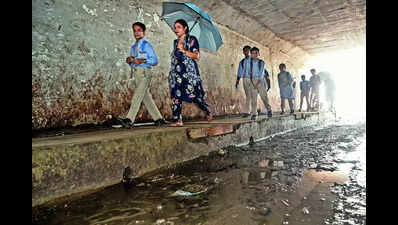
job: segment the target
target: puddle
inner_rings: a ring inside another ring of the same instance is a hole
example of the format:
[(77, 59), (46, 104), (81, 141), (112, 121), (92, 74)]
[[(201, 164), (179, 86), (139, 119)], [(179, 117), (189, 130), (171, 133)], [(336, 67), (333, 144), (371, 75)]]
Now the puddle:
[[(206, 157), (201, 157), (182, 164), (173, 169), (160, 170), (123, 184), (114, 185), (103, 190), (77, 199), (32, 208), (32, 224), (82, 225), (87, 224), (126, 224), (163, 225), (168, 224), (201, 225), (220, 224), (273, 225), (286, 223), (298, 225), (327, 224), (352, 224), (348, 221), (363, 225), (366, 218), (366, 169), (365, 154), (366, 150), (365, 123), (331, 125), (319, 128), (304, 128), (268, 138), (250, 145), (223, 148), (222, 154), (214, 151)], [(304, 208), (308, 210), (308, 214), (303, 212)]]

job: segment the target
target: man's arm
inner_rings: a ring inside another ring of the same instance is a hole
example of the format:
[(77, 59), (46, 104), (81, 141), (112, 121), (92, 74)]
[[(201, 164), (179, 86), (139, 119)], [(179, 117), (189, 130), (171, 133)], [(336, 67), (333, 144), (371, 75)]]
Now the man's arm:
[(293, 78), (291, 74), (290, 73), (289, 71), (288, 73), (288, 80), (289, 86), (292, 86), (293, 84), (294, 79)]
[(134, 52), (133, 47), (131, 47), (130, 54), (131, 55), (126, 58), (126, 63), (130, 65), (132, 62), (134, 58), (133, 56)]
[(242, 67), (242, 63), (239, 62), (238, 70), (237, 74), (237, 78), (235, 86), (237, 88), (239, 84), (240, 79), (242, 76), (243, 69)]

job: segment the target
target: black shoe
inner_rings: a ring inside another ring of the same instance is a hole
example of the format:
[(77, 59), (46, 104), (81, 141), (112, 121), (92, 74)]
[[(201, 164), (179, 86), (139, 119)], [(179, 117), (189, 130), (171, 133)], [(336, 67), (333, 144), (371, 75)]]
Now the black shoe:
[(116, 118), (120, 125), (121, 125), (125, 128), (131, 129), (135, 126), (134, 125), (130, 119), (128, 118), (123, 118), (125, 119), (121, 118), (118, 117)]
[(242, 117), (245, 118), (249, 117), (251, 115), (247, 113), (245, 113), (245, 115), (244, 113)]
[(252, 115), (251, 118), (251, 120), (256, 120), (257, 116), (256, 115)]
[(161, 126), (167, 123), (166, 122), (164, 119), (159, 119), (154, 122), (155, 126)]
[(269, 119), (270, 118), (272, 117), (272, 111), (268, 111), (267, 115)]
[(284, 113), (284, 111), (281, 111), (280, 115), (283, 115)]
[(260, 115), (261, 114), (261, 110), (259, 109), (257, 109), (257, 114)]
[(301, 109), (299, 109), (298, 112), (301, 112)]
[(292, 110), (291, 109), (290, 114), (294, 114), (294, 110)]

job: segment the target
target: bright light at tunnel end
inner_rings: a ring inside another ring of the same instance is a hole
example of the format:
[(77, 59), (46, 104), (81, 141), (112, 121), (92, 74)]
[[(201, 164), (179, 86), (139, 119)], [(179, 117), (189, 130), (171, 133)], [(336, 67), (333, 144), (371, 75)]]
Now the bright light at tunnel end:
[[(315, 68), (317, 72), (329, 72), (336, 85), (335, 100), (335, 104), (334, 104), (337, 116), (342, 118), (366, 120), (366, 47), (359, 47), (350, 49), (328, 52), (311, 57), (304, 69), (300, 71), (299, 77), (303, 74), (305, 74), (308, 81), (310, 77), (310, 69)], [(321, 90), (321, 100), (325, 102), (324, 90)], [(323, 109), (327, 108), (327, 104)]]

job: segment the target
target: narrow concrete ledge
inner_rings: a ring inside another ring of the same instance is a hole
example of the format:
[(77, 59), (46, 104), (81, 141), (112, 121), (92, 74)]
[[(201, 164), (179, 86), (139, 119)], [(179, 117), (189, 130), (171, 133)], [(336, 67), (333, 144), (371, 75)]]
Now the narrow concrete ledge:
[(193, 159), (224, 147), (247, 143), (251, 137), (256, 140), (285, 131), (308, 126), (317, 125), (327, 122), (330, 116), (323, 113), (298, 113), (294, 115), (275, 116), (271, 118), (264, 116), (259, 116), (255, 122), (247, 118), (238, 118), (220, 119), (209, 122), (205, 121), (189, 122), (184, 123), (185, 127), (169, 127), (165, 126), (159, 127), (147, 126), (134, 128), (134, 130), (118, 129), (46, 138), (38, 138), (32, 139), (32, 207), (63, 197), (91, 191), (118, 183), (122, 180), (123, 172), (126, 167), (130, 167), (134, 178), (151, 171)]

